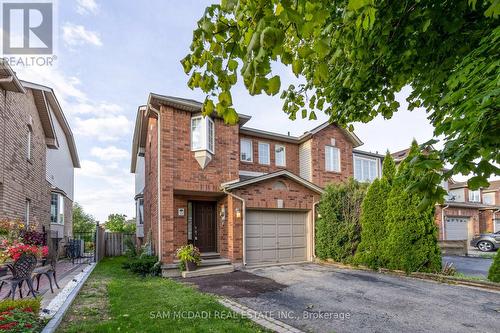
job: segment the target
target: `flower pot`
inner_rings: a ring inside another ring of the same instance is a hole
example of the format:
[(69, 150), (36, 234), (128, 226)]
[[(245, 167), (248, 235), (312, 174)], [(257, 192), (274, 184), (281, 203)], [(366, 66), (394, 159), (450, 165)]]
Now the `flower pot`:
[(188, 271), (192, 271), (196, 270), (197, 266), (198, 265), (194, 262), (188, 261), (186, 261), (186, 270)]

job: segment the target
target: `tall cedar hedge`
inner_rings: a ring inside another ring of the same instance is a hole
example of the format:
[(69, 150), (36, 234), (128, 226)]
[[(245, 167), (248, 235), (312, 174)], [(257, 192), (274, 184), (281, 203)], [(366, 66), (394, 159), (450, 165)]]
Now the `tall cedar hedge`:
[(391, 155), (387, 153), (384, 159), (383, 168), (383, 175), (381, 179), (375, 179), (369, 187), (365, 198), (362, 204), (361, 223), (361, 241), (358, 247), (355, 257), (356, 262), (367, 266), (374, 269), (386, 266), (383, 257), (383, 243), (386, 237), (386, 231), (385, 218), (387, 207), (387, 199), (390, 192), (392, 183), (396, 170), (394, 161)]
[(499, 250), (496, 255), (492, 264), (489, 270), (488, 279), (493, 282), (500, 282), (500, 250)]
[(383, 242), (384, 252), (383, 260), (387, 262), (387, 268), (403, 270), (407, 272), (436, 272), (441, 270), (441, 256), (437, 238), (437, 229), (434, 218), (434, 207), (430, 206), (423, 209), (417, 207), (423, 198), (417, 192), (408, 190), (408, 185), (415, 180), (407, 161), (419, 154), (419, 148), (416, 142), (413, 142), (408, 158), (399, 167), (392, 188), (387, 201), (386, 223), (387, 229), (387, 236)]
[(316, 255), (322, 259), (332, 259), (339, 262), (351, 262), (355, 253), (360, 240), (360, 233), (361, 229), (360, 218), (361, 205), (366, 191), (366, 186), (359, 183), (352, 179), (340, 184), (332, 184), (327, 186), (320, 202), (318, 211), (321, 217), (316, 221), (315, 246)]

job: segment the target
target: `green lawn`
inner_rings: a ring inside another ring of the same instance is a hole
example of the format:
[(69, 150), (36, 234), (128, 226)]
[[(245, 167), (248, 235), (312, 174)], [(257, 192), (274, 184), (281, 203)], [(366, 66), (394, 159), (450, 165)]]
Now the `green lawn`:
[(157, 277), (141, 278), (121, 268), (122, 263), (127, 259), (122, 257), (104, 259), (99, 263), (87, 281), (64, 318), (57, 332), (265, 332), (267, 331), (245, 318), (242, 318), (219, 304), (213, 296), (201, 293), (193, 288), (171, 280)]

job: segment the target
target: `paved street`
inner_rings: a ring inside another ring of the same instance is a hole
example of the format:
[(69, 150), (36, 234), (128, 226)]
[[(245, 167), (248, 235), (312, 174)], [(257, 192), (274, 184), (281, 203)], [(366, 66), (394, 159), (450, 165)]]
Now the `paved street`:
[(444, 256), (442, 259), (443, 265), (448, 262), (453, 264), (457, 271), (464, 274), (468, 276), (487, 277), (489, 268), (494, 260), (477, 257), (448, 256)]
[(236, 297), (237, 301), (255, 310), (269, 312), (276, 318), (305, 331), (318, 332), (480, 332), (498, 332), (500, 319), (500, 293), (484, 291), (460, 286), (455, 286), (364, 271), (340, 269), (312, 264), (302, 264), (249, 269), (248, 271), (263, 278), (270, 279), (286, 287), (246, 297)]

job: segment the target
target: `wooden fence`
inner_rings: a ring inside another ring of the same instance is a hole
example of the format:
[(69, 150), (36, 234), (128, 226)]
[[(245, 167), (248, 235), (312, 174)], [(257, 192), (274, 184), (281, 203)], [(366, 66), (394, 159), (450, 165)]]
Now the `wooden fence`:
[(99, 262), (103, 257), (108, 256), (120, 256), (124, 254), (126, 250), (125, 241), (129, 237), (133, 242), (135, 246), (136, 242), (136, 234), (129, 234), (110, 232), (106, 231), (102, 228), (98, 228), (97, 235), (97, 249), (96, 258)]

